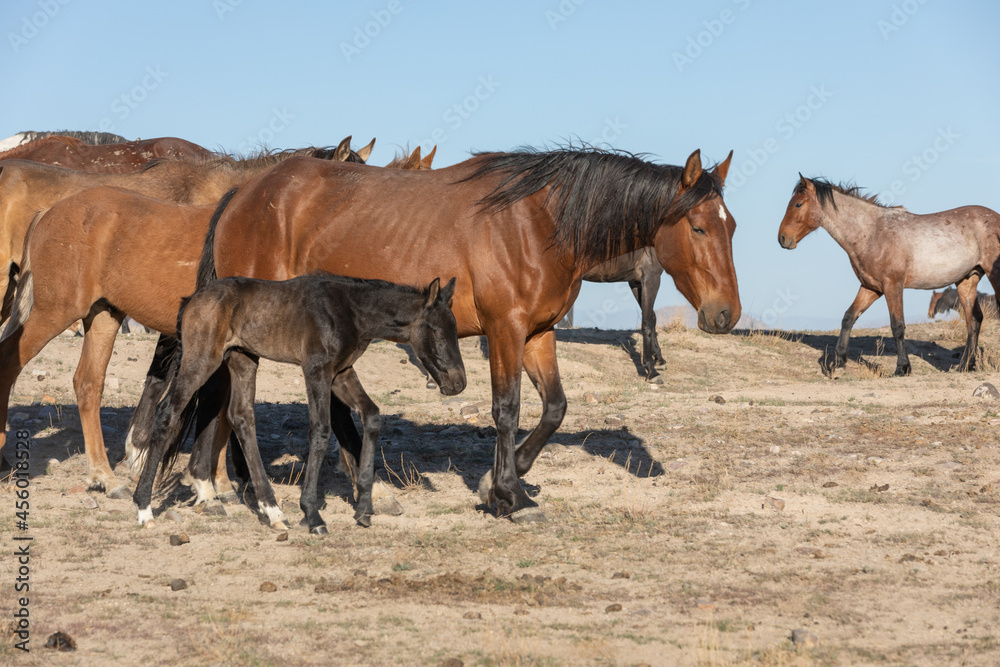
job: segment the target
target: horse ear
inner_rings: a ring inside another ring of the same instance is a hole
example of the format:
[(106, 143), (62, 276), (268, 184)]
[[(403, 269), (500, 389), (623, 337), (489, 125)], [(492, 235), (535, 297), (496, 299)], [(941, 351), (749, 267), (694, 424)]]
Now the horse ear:
[(434, 157), (436, 153), (437, 146), (435, 145), (429, 153), (420, 162), (418, 169), (425, 170), (430, 170)]
[(682, 175), (682, 183), (683, 187), (688, 188), (692, 186), (702, 174), (702, 165), (700, 155), (700, 149), (696, 149), (688, 158)]
[(800, 183), (802, 183), (808, 192), (815, 192), (815, 186), (811, 180), (805, 177), (799, 172), (800, 179)]
[(727, 177), (728, 172), (733, 154), (732, 149), (726, 159), (720, 163), (713, 169), (713, 173), (718, 175), (724, 183)]
[(374, 137), (369, 144), (361, 148), (357, 151), (357, 155), (366, 163), (372, 151), (375, 144), (376, 139)]
[(405, 163), (402, 168), (404, 169), (415, 170), (419, 168), (420, 161), (421, 157), (421, 148), (418, 146), (411, 154)]
[(426, 290), (425, 307), (431, 307), (436, 301), (440, 293), (440, 278), (435, 278)]
[(445, 286), (445, 287), (441, 289), (439, 298), (446, 302), (450, 306), (453, 298), (456, 284), (456, 277), (453, 277)]
[(351, 151), (350, 144), (352, 137), (350, 134), (342, 140), (334, 151), (332, 159), (334, 161), (345, 161), (349, 156)]

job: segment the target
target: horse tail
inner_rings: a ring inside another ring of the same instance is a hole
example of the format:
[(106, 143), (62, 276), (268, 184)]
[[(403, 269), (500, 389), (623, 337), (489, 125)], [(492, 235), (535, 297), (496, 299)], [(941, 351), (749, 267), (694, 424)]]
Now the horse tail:
[[(186, 439), (194, 424), (198, 402), (198, 392), (195, 392), (191, 399), (182, 412), (180, 418), (181, 426), (175, 438), (167, 443), (161, 465), (160, 476), (164, 477), (172, 468), (180, 452), (181, 446)], [(183, 346), (181, 335), (183, 316), (191, 297), (182, 298), (177, 320), (177, 338), (178, 342), (170, 358), (165, 380), (165, 389), (161, 399), (165, 398), (172, 389), (180, 370), (182, 360)]]
[(238, 188), (233, 188), (221, 198), (210, 221), (204, 244), (197, 274), (196, 290), (217, 279), (214, 257), (214, 245), (215, 233), (218, 222), (231, 200), (238, 193)]
[(33, 217), (26, 234), (23, 255), (23, 259), (11, 314), (0, 336), (0, 342), (4, 341), (15, 333), (24, 324), (34, 306), (33, 284), (33, 277), (30, 266), (30, 244), (32, 237), (32, 233), (45, 211), (40, 211)]

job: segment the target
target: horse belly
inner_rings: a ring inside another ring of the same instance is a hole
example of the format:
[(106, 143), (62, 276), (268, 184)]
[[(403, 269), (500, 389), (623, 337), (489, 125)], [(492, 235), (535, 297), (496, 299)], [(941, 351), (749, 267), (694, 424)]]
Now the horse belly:
[(973, 239), (949, 237), (936, 237), (924, 239), (919, 237), (914, 240), (911, 266), (906, 287), (921, 289), (939, 289), (961, 281), (976, 269), (980, 261), (979, 245)]

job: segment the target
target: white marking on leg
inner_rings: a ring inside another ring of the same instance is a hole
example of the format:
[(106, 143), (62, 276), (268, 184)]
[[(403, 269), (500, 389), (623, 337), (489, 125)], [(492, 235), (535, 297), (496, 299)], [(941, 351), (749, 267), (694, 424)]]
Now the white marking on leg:
[(196, 493), (196, 504), (213, 500), (215, 500), (217, 496), (213, 485), (210, 480), (194, 479), (191, 485)]
[(129, 463), (130, 469), (134, 469), (134, 461), (136, 454), (132, 441), (134, 425), (130, 424), (125, 437), (125, 447), (126, 459)]
[(143, 509), (139, 509), (138, 514), (138, 521), (139, 525), (144, 525), (153, 519), (153, 514), (150, 506)]
[(276, 506), (261, 503), (261, 508), (263, 512), (268, 518), (270, 525), (274, 526), (276, 523), (281, 522), (287, 524), (287, 518), (281, 510)]

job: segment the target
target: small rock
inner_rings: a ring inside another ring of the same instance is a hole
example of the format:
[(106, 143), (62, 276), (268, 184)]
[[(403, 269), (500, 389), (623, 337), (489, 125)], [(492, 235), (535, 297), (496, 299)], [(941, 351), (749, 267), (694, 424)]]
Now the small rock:
[(589, 404), (599, 404), (600, 400), (598, 395), (592, 392), (587, 392), (584, 396), (585, 402)]
[(468, 405), (461, 408), (460, 413), (462, 416), (468, 419), (473, 418), (480, 413), (479, 408), (475, 405)]
[(46, 468), (52, 468), (57, 467), (60, 463), (59, 459), (54, 458), (50, 458), (46, 460)]
[(178, 546), (189, 543), (190, 540), (186, 533), (182, 533), (176, 534), (171, 535), (169, 539), (171, 546)]
[(870, 465), (877, 466), (883, 463), (884, 459), (880, 457), (873, 456), (869, 456), (864, 460)]
[(726, 402), (723, 396), (715, 394), (717, 395), (712, 395), (709, 399), (710, 402), (714, 402), (718, 404), (725, 404)]
[(767, 497), (767, 501), (770, 507), (779, 511), (783, 511), (785, 507), (785, 500), (775, 497)]
[(875, 492), (883, 492), (888, 491), (890, 487), (888, 483), (881, 485), (876, 484), (870, 487), (870, 491)]
[(543, 447), (542, 452), (554, 455), (563, 453), (567, 451), (567, 447), (559, 443), (549, 443)]
[(984, 382), (974, 390), (973, 395), (974, 397), (978, 397), (986, 399), (1000, 399), (1000, 392), (992, 383)]
[(438, 432), (438, 435), (443, 436), (451, 436), (460, 434), (462, 431), (459, 427), (452, 425)]
[(482, 617), (480, 612), (470, 611), (463, 614), (463, 618), (467, 620), (481, 620)]
[(805, 629), (794, 629), (791, 635), (791, 639), (794, 645), (797, 647), (807, 648), (816, 646), (819, 642), (818, 636), (814, 633)]
[(84, 484), (80, 483), (69, 489), (66, 493), (71, 494), (77, 494), (86, 492), (87, 488)]
[(180, 578), (176, 578), (171, 580), (169, 585), (172, 591), (178, 591), (186, 589), (188, 586), (187, 582), (183, 579)]
[(76, 645), (74, 640), (66, 633), (59, 631), (49, 636), (44, 648), (53, 649), (66, 652), (76, 650)]
[(180, 523), (184, 521), (184, 518), (177, 512), (173, 510), (168, 510), (161, 516), (165, 520), (172, 521)]
[(441, 667), (464, 667), (464, 662), (458, 658), (453, 657), (442, 660)]
[(276, 540), (278, 542), (284, 542), (288, 541), (288, 531), (283, 531), (277, 535)]
[(273, 583), (268, 581), (264, 581), (266, 582), (261, 583), (259, 589), (262, 592), (266, 592), (268, 593), (277, 591), (277, 586)]
[(402, 506), (395, 497), (395, 496), (386, 484), (379, 479), (373, 486), (372, 499), (373, 510), (374, 514), (386, 516), (398, 516), (403, 514), (404, 510)]
[(355, 569), (353, 572), (353, 576), (358, 577), (367, 577), (368, 575), (367, 570), (363, 569)]
[(828, 481), (823, 484), (823, 488), (833, 488), (838, 486), (840, 485), (836, 482), (832, 481)]
[(711, 611), (715, 610), (716, 606), (713, 602), (707, 599), (698, 599), (696, 602), (696, 608), (700, 610)]
[(630, 573), (622, 571), (616, 572), (612, 575), (612, 579), (630, 579)]
[(620, 414), (613, 414), (615, 415), (610, 415), (605, 418), (604, 423), (609, 426), (616, 428), (621, 427), (625, 425), (625, 419), (624, 415)]
[(29, 414), (21, 412), (15, 412), (7, 419), (11, 423), (20, 423), (25, 421), (30, 418)]
[(116, 391), (120, 389), (120, 379), (113, 377), (105, 379), (105, 389), (109, 390)]
[(774, 454), (780, 454), (782, 450), (780, 446), (776, 445), (772, 445), (769, 449), (769, 453)]
[(44, 405), (55, 405), (57, 401), (55, 398), (47, 394), (42, 397), (41, 402)]
[(39, 381), (43, 381), (49, 374), (47, 370), (35, 369), (37, 370), (32, 371), (32, 375)]
[(85, 509), (97, 509), (98, 505), (97, 501), (93, 498), (89, 496), (87, 496), (80, 500)]
[(618, 603), (614, 603), (606, 607), (605, 610), (606, 613), (618, 612), (622, 611), (622, 605)]

